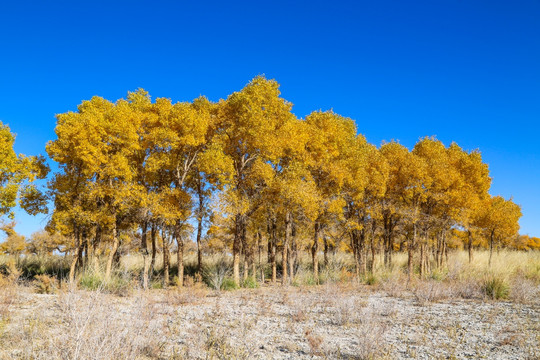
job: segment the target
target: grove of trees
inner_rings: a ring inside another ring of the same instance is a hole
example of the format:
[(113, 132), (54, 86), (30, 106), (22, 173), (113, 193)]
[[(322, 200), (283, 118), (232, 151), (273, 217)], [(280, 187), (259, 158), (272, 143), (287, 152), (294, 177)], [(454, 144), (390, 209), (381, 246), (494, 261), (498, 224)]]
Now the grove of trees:
[[(218, 102), (199, 97), (191, 102), (172, 103), (170, 99), (160, 98), (152, 101), (148, 93), (140, 89), (115, 102), (98, 97), (82, 102), (76, 111), (57, 115), (56, 139), (47, 143), (46, 152), (60, 167), (51, 177), (46, 195), (30, 184), (18, 190), (24, 179), (44, 178), (48, 171), (42, 158), (17, 157), (10, 151), (10, 130), (2, 126), (2, 142), (0, 208), (6, 214), (20, 192), (22, 205), (32, 213), (43, 212), (48, 199), (51, 215), (46, 230), (57, 237), (41, 236), (46, 249), (62, 249), (73, 255), (69, 279), (83, 266), (96, 266), (100, 258), (105, 258), (105, 277), (110, 277), (122, 246), (128, 244), (143, 257), (142, 285), (148, 288), (149, 274), (156, 260), (158, 243), (163, 257), (163, 282), (169, 285), (170, 251), (176, 247), (179, 286), (183, 283), (184, 247), (196, 241), (199, 271), (205, 263), (203, 249), (220, 249), (232, 257), (234, 282), (238, 285), (244, 277), (258, 277), (257, 254), (265, 253), (271, 268), (271, 281), (289, 283), (294, 276), (300, 251), (311, 253), (314, 280), (319, 280), (319, 256), (338, 248), (354, 255), (357, 276), (373, 271), (375, 255), (382, 252), (385, 266), (392, 266), (392, 256), (397, 250), (408, 253), (408, 273), (411, 277), (417, 267), (421, 276), (445, 263), (449, 248), (462, 246), (469, 251), (469, 261), (473, 260), (474, 247), (487, 247), (491, 253), (498, 247), (539, 248), (539, 242), (518, 236), (521, 208), (511, 200), (489, 194), (491, 178), (479, 151), (466, 151), (454, 143), (447, 146), (435, 138), (421, 138), (411, 150), (395, 141), (376, 147), (359, 134), (353, 120), (330, 111), (316, 111), (299, 120), (292, 112), (292, 104), (281, 97), (278, 82), (258, 76), (239, 91)], [(38, 240), (32, 242), (35, 249), (41, 248)]]

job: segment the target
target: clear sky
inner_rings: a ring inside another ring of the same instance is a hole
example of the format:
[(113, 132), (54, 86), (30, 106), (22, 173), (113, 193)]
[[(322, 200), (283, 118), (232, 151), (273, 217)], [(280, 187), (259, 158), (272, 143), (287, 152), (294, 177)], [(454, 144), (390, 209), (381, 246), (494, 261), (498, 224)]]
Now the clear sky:
[[(143, 87), (154, 97), (168, 97), (175, 101), (191, 100), (202, 94), (216, 101), (241, 88), (254, 76), (263, 74), (280, 82), (283, 97), (292, 102), (296, 116), (303, 117), (313, 110), (328, 109), (355, 119), (359, 130), (373, 143), (394, 139), (411, 148), (420, 137), (435, 135), (446, 144), (455, 141), (467, 150), (480, 149), (493, 177), (492, 194), (513, 197), (522, 207), (521, 233), (540, 236), (540, 148), (538, 144), (540, 112), (540, 0), (490, 1), (245, 1), (10, 1), (0, 1), (0, 121), (8, 124), (17, 135), (16, 151), (27, 154), (44, 154), (46, 141), (54, 138), (55, 114), (73, 110), (83, 100), (98, 94), (112, 101), (125, 96), (128, 91)], [(17, 229), (26, 236), (45, 225), (44, 217), (33, 218), (19, 213)]]

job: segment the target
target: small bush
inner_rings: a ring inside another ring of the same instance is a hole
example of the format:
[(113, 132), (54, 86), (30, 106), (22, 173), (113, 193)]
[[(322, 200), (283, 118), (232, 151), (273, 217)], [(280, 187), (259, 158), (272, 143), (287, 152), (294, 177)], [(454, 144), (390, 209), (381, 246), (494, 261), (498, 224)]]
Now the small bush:
[(243, 281), (242, 286), (242, 287), (246, 288), (250, 288), (252, 289), (257, 288), (260, 286), (254, 277), (249, 277)]
[(372, 273), (369, 273), (365, 276), (364, 280), (365, 284), (370, 285), (376, 285), (379, 281), (376, 275)]
[(95, 291), (94, 290), (102, 289), (103, 285), (103, 281), (101, 277), (94, 273), (86, 273), (81, 276), (79, 283), (79, 287), (82, 289)]
[(219, 259), (215, 264), (208, 265), (204, 268), (203, 273), (202, 280), (211, 288), (215, 290), (220, 290), (223, 288), (225, 279), (229, 276), (231, 272), (230, 268), (228, 264), (225, 260)]
[(101, 274), (97, 273), (84, 273), (79, 281), (79, 288), (94, 291), (98, 290), (106, 293), (110, 293), (122, 296), (129, 294), (132, 288), (131, 284), (128, 278), (119, 276), (112, 276), (109, 281), (105, 281)]
[(515, 277), (512, 281), (509, 295), (512, 301), (525, 304), (533, 302), (538, 296), (540, 291), (540, 287), (535, 284), (535, 282), (529, 279), (520, 277)]
[(448, 271), (447, 271), (440, 269), (435, 269), (429, 274), (429, 278), (436, 281), (442, 281), (446, 279), (448, 275)]
[(238, 287), (232, 278), (225, 278), (223, 282), (221, 287), (221, 291), (222, 290), (228, 291), (237, 289)]
[(492, 299), (507, 299), (509, 295), (509, 287), (506, 281), (503, 279), (494, 275), (491, 275), (484, 279), (482, 287), (483, 293), (488, 297)]
[(45, 274), (41, 275), (36, 275), (34, 279), (35, 279), (34, 284), (37, 293), (44, 294), (49, 294), (53, 293), (56, 289), (55, 282), (56, 279)]

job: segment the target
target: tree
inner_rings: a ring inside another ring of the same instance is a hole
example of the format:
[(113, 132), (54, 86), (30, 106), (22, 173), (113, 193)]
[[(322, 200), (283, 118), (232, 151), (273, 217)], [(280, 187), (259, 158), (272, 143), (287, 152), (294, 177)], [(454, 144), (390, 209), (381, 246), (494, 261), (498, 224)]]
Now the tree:
[(257, 76), (244, 89), (229, 96), (226, 101), (220, 103), (219, 114), (219, 125), (216, 136), (216, 142), (233, 165), (234, 169), (233, 178), (226, 190), (229, 207), (228, 211), (234, 219), (233, 264), (233, 276), (236, 284), (240, 285), (240, 251), (242, 246), (246, 241), (246, 228), (248, 219), (260, 204), (260, 187), (272, 170), (271, 163), (276, 162), (280, 153), (281, 141), (279, 129), (293, 117), (291, 111), (292, 105), (280, 97), (279, 85), (276, 81)]
[(0, 216), (7, 216), (12, 220), (14, 216), (12, 209), (18, 204), (29, 213), (33, 215), (47, 212), (45, 196), (33, 182), (38, 179), (43, 179), (47, 176), (49, 169), (42, 156), (26, 156), (21, 154), (17, 155), (13, 148), (15, 140), (15, 136), (10, 130), (9, 126), (0, 122)]
[(507, 242), (514, 236), (516, 236), (519, 230), (519, 219), (522, 215), (520, 206), (514, 203), (511, 199), (507, 200), (500, 196), (496, 196), (490, 198), (484, 202), (483, 210), (479, 219), (479, 224), (483, 229), (489, 241), (489, 248), (490, 252), (489, 259), (489, 266), (491, 266), (492, 255), (494, 246)]
[(324, 112), (316, 111), (307, 116), (305, 120), (308, 127), (309, 141), (306, 145), (308, 156), (307, 165), (317, 190), (317, 209), (313, 223), (313, 242), (311, 248), (314, 278), (318, 282), (319, 267), (318, 258), (319, 241), (321, 233), (328, 224), (334, 219), (342, 216), (345, 203), (341, 191), (345, 183), (350, 180), (352, 174), (347, 171), (347, 162), (350, 158), (356, 144), (356, 127), (353, 120), (339, 115), (331, 111)]

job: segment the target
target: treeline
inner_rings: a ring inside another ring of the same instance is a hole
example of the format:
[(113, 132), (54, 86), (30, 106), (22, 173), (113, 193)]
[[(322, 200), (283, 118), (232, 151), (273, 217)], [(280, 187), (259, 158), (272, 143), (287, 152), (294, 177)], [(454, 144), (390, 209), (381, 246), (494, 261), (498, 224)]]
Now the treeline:
[[(354, 121), (330, 111), (317, 111), (299, 120), (291, 111), (293, 105), (280, 97), (279, 83), (257, 76), (243, 89), (216, 103), (202, 97), (190, 102), (172, 103), (170, 99), (159, 98), (152, 102), (148, 93), (141, 89), (114, 103), (97, 96), (79, 105), (77, 111), (57, 115), (56, 140), (47, 143), (47, 153), (60, 167), (49, 182), (47, 198), (55, 205), (46, 230), (52, 234), (61, 234), (54, 245), (72, 253), (70, 280), (81, 266), (96, 264), (98, 258), (106, 256), (105, 278), (109, 278), (123, 242), (138, 242), (130, 248), (140, 251), (144, 259), (142, 286), (148, 287), (148, 275), (156, 256), (157, 242), (161, 242), (165, 284), (169, 283), (170, 252), (176, 246), (179, 286), (183, 281), (184, 246), (194, 238), (197, 244), (199, 270), (203, 263), (203, 249), (219, 249), (232, 254), (234, 282), (239, 285), (242, 277), (257, 276), (256, 257), (264, 249), (271, 267), (271, 281), (277, 281), (279, 259), (282, 283), (288, 283), (293, 276), (299, 251), (310, 251), (312, 258), (314, 280), (319, 278), (319, 253), (338, 248), (353, 253), (358, 275), (372, 271), (376, 254), (383, 252), (385, 266), (391, 266), (394, 251), (407, 251), (409, 277), (418, 269), (421, 277), (434, 266), (443, 266), (449, 247), (464, 246), (472, 257), (473, 247), (515, 246), (524, 249), (540, 245), (533, 239), (524, 242), (518, 235), (521, 208), (510, 200), (489, 195), (491, 180), (487, 166), (478, 151), (465, 151), (454, 143), (448, 146), (434, 138), (423, 138), (410, 150), (396, 142), (385, 143), (378, 148), (358, 134)], [(35, 209), (43, 209), (44, 197), (34, 191), (31, 203)]]

